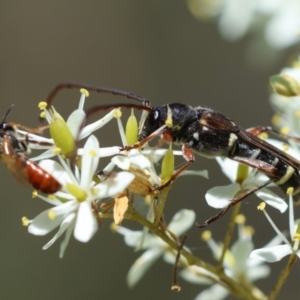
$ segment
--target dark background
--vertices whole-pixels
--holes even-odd
[[[249,41],[247,37],[238,43],[233,44],[220,40],[215,24],[201,23],[192,17],[183,1],[141,1],[137,0],[115,1],[2,1],[0,7],[0,83],[0,108],[3,114],[13,102],[16,106],[8,120],[34,127],[38,125],[37,103],[45,98],[52,88],[59,82],[73,80],[126,90],[149,98],[154,106],[177,101],[194,105],[206,105],[222,112],[242,127],[258,125],[268,125],[273,112],[268,103],[268,76],[278,72],[285,64],[293,50],[288,51],[267,68],[261,68],[259,64],[247,63],[245,56]],[[0,271],[0,297],[8,299],[114,299],[118,298],[145,299],[193,299],[202,288],[179,280],[183,290],[177,294],[170,291],[172,266],[159,260],[133,290],[128,289],[125,278],[130,266],[141,253],[135,253],[125,245],[121,236],[110,232],[108,219],[89,244],[82,244],[72,238],[63,260],[58,259],[59,241],[46,251],[40,249],[54,234],[39,238],[28,234],[27,229],[21,226],[21,216],[32,218],[49,206],[31,197],[31,189],[19,186],[5,168],[1,166],[0,236],[1,240]],[[179,208],[189,208],[197,211],[197,221],[203,221],[217,211],[207,207],[204,196],[209,187],[228,183],[214,161],[197,157],[197,162],[192,168],[209,169],[210,180],[190,177],[176,181],[169,197],[166,209],[166,217],[168,221]],[[244,201],[243,211],[256,231],[254,238],[256,246],[264,246],[275,234],[261,212],[257,212],[256,207],[259,201],[254,197]],[[55,107],[66,116],[77,106],[79,91],[65,91],[55,101]],[[200,258],[211,259],[210,249],[199,239],[201,231],[193,227],[190,231],[187,243]],[[299,264],[297,263],[279,298],[294,299],[299,298]],[[102,146],[120,144],[115,125],[102,129],[98,136]],[[271,290],[283,264],[272,264],[273,279],[263,280],[259,286],[267,293]],[[93,94],[88,100],[87,105],[106,103],[117,100],[125,101],[112,96]],[[216,241],[222,239],[228,216],[211,226]],[[281,215],[270,208],[273,217],[277,219],[282,229],[287,229],[288,222],[287,214]],[[183,160],[177,157],[177,165],[181,164]],[[125,227],[132,224],[124,222]]]

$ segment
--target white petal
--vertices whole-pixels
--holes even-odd
[[[254,258],[259,259],[259,258],[268,262],[275,262],[280,260],[284,257],[292,253],[293,251],[290,245],[285,245],[287,244],[283,245],[280,245],[268,248],[265,248],[257,249],[251,252],[250,257],[250,258]]]
[[[208,173],[208,171],[206,170],[186,170],[180,173],[179,177],[184,176],[199,176],[203,177],[207,179],[209,178]]]
[[[113,110],[99,120],[91,124],[84,127],[81,131],[79,137],[79,139],[82,139],[88,136],[96,130],[101,128],[102,127],[112,119],[114,118],[114,111],[116,110]]]
[[[263,200],[269,205],[277,209],[282,213],[285,212],[288,207],[287,203],[281,198],[269,190],[265,189],[262,189],[254,193]]]
[[[143,231],[133,231],[124,227],[121,226],[117,228],[117,232],[123,235],[124,237],[125,242],[128,246],[140,249],[154,248],[167,246],[167,244],[160,239],[153,235],[151,234],[146,234],[145,236]]]
[[[214,285],[200,293],[195,299],[196,300],[217,300],[221,300],[226,298],[229,293],[228,290],[221,286],[221,285],[216,284]]]
[[[91,186],[92,178],[94,175],[98,167],[99,159],[99,143],[97,139],[94,135],[91,135],[87,140],[85,144],[83,149],[84,149],[82,157],[82,166],[80,182],[80,186],[83,190],[87,191]]]
[[[179,236],[186,232],[191,226],[195,224],[196,215],[194,211],[185,209],[182,209],[174,215],[170,223],[169,222],[168,228],[171,232]]]
[[[85,112],[81,109],[76,109],[78,110],[73,111],[69,117],[68,118],[66,123],[74,138],[77,139],[79,130],[81,125],[82,125],[84,120],[85,120]]]
[[[130,159],[129,161],[128,157],[120,155],[116,155],[118,156],[115,156],[110,160],[121,169],[124,170],[128,170],[130,166]]]
[[[74,236],[78,241],[83,242],[88,242],[93,236],[96,232],[98,228],[98,224],[96,219],[92,212],[91,206],[89,202],[85,201],[80,204],[77,216],[74,232]]]
[[[239,163],[230,159],[226,158],[217,157],[216,160],[220,166],[223,173],[229,178],[231,182],[234,182],[236,178],[237,171]]]
[[[99,148],[99,151],[100,157],[108,157],[116,155],[120,153],[120,147],[118,146],[111,146],[113,147],[109,147]],[[78,155],[83,155],[83,148],[80,148],[76,150]]]
[[[70,223],[69,226],[66,231],[65,236],[63,240],[60,245],[60,247],[59,258],[63,258],[64,254],[70,239],[70,237],[73,231],[75,224],[75,220],[74,218],[74,222]]]
[[[265,265],[261,265],[251,268],[249,267],[247,271],[247,275],[250,282],[253,282],[260,279],[268,277],[268,276],[271,272],[271,270],[269,266]]]
[[[180,272],[180,276],[187,281],[194,284],[212,284],[213,281],[208,279],[207,276],[209,276],[213,278],[215,280],[217,280],[217,278],[213,273],[209,273],[208,271],[203,268],[193,265],[186,268],[181,271]],[[203,274],[204,276],[202,277],[201,275]]]
[[[110,147],[100,148],[100,157],[107,157],[116,155],[120,153],[120,147],[116,146],[114,146]]]
[[[61,223],[68,213],[69,213],[77,207],[77,205],[74,200],[69,202],[65,203],[47,210],[43,212],[36,217],[34,219],[30,225],[28,227],[28,232],[33,234],[36,235],[45,235],[51,231],[55,228]],[[54,218],[53,220],[49,218],[49,212],[50,214],[54,213]]]
[[[289,5],[283,5],[279,13],[275,14],[274,16],[267,25],[266,30],[266,38],[269,43],[275,48],[280,49],[288,47],[298,42],[299,36],[298,38],[300,24],[299,15],[300,11],[300,7],[296,0],[292,3],[289,3]]]
[[[140,169],[150,168],[151,167],[151,163],[145,156],[141,154],[139,150],[135,149],[133,149],[128,153],[128,157],[132,165],[137,167]]]
[[[45,160],[55,156],[57,155],[54,153],[52,148],[51,148],[39,155],[31,158],[29,158],[33,161]]]
[[[129,287],[134,287],[137,283],[144,275],[155,261],[160,257],[162,253],[160,249],[152,249],[143,253],[134,263],[130,269],[128,274],[127,277],[127,283]]]
[[[237,193],[240,189],[240,185],[237,183],[232,183],[232,184],[225,186],[221,186],[215,187],[211,189],[206,193],[205,197],[207,202],[211,207],[218,208],[223,208],[228,205],[230,200],[234,198]]]
[[[97,198],[105,198],[114,196],[121,192],[125,190],[129,184],[133,181],[134,177],[134,175],[128,172],[123,171],[125,172],[120,172],[115,175],[112,176],[105,181],[99,184],[94,187],[95,191],[98,190],[97,194],[94,196]]]
[[[252,23],[255,13],[256,5],[256,1],[248,1],[231,0],[227,1],[225,7],[224,5],[223,11],[220,17],[218,26],[221,34],[225,39],[231,41],[235,41],[239,39],[246,34],[250,27]]]
[[[53,245],[53,244],[65,231],[75,219],[76,215],[75,213],[72,213],[66,217],[61,224],[61,225],[58,231],[50,241],[45,245],[44,245],[42,249],[45,250],[49,248],[49,247]]]
[[[235,260],[235,264],[233,269],[234,275],[235,276],[237,277],[246,273],[247,271],[247,261],[251,252],[252,251],[254,247],[252,241],[248,240],[237,240],[233,245],[231,249],[233,255]]]

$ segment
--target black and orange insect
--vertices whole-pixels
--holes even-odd
[[[56,192],[61,189],[61,184],[51,175],[36,163],[27,158],[26,155],[30,152],[28,146],[28,141],[25,139],[21,139],[17,131],[18,124],[6,122],[7,117],[13,107],[13,104],[6,113],[0,125],[0,158],[10,172],[21,184],[28,185],[32,185],[36,189],[47,194],[51,194]]]

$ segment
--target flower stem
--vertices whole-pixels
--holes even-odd
[[[219,267],[215,267],[198,258],[188,251],[182,247],[181,254],[187,261],[189,265],[195,265],[204,269],[219,277],[216,283],[221,285],[227,289],[233,295],[238,298],[241,298],[249,300],[256,300],[267,299],[262,293],[254,295],[253,293],[253,289],[250,289],[244,285],[227,276]],[[170,248],[177,252],[179,247],[180,247],[180,243],[172,238],[168,232],[164,230],[159,226],[156,226],[138,213],[131,205],[128,209],[128,213],[124,217],[127,219],[133,220],[150,229],[153,234],[161,238],[164,242],[168,244]],[[101,217],[106,218],[112,217],[112,214],[101,214]],[[211,282],[214,282],[213,278]]]
[[[297,254],[296,253],[292,253],[290,257],[288,262],[284,269],[282,270],[280,275],[276,284],[273,288],[270,294],[269,299],[269,300],[273,300],[277,297],[279,292],[286,280],[291,271],[291,270],[298,258]]]
[[[223,269],[223,263],[226,252],[229,247],[230,241],[232,237],[233,232],[235,223],[235,219],[240,209],[241,203],[237,203],[233,208],[233,209],[229,222],[226,233],[223,243],[223,246],[221,256],[219,260],[218,268],[221,269]]]

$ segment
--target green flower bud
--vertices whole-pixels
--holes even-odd
[[[298,82],[292,77],[288,75],[284,74],[278,74],[280,75],[275,75],[271,77],[270,78],[270,82],[272,87],[275,92],[283,96],[288,96],[288,97],[300,95],[300,86]]]
[[[125,134],[128,145],[133,145],[137,142],[138,136],[138,123],[136,118],[134,114],[134,110],[132,108],[131,113],[131,114],[127,122],[126,127]]]
[[[163,184],[170,179],[174,172],[174,156],[171,143],[170,142],[170,146],[165,155],[162,162],[161,180]]]
[[[56,146],[61,150],[61,154],[68,156],[69,155],[74,151],[75,145],[75,139],[61,115],[56,112],[54,108],[52,108],[52,120],[49,126],[51,137],[52,137],[54,141]]]

